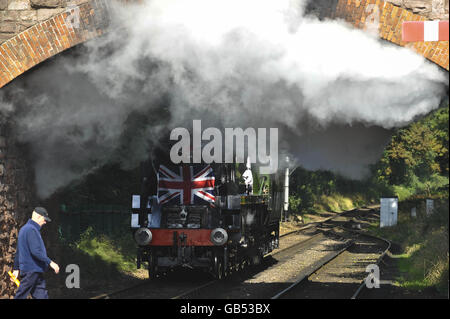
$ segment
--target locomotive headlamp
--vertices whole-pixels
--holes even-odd
[[[227,242],[228,238],[228,234],[227,233],[224,229],[220,228],[217,228],[212,231],[210,236],[211,242],[215,245],[223,245]]]
[[[187,213],[184,206],[183,205],[182,210],[179,215],[181,217],[179,218],[185,220],[187,217]]]
[[[138,245],[143,246],[144,246],[150,243],[152,239],[152,235],[151,231],[147,228],[140,228],[135,232],[134,237],[134,238]]]

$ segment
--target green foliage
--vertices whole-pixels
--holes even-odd
[[[135,254],[136,248],[130,233],[123,234],[122,236],[117,236],[113,239],[103,234],[99,234],[94,231],[92,227],[88,227],[86,231],[81,234],[80,239],[72,246],[82,252],[92,257],[101,259],[100,260],[104,263],[108,264],[122,272],[132,272],[136,269],[135,258]]]
[[[414,188],[433,179],[432,184],[436,184],[436,176],[440,175],[448,177],[448,123],[449,119],[448,114],[449,109],[448,106],[439,109],[423,119],[413,123],[405,128],[399,130],[392,138],[390,143],[386,148],[381,159],[374,169],[376,179],[380,181],[385,181],[391,185],[401,185],[423,191],[427,190]]]
[[[64,203],[72,207],[76,207],[98,205],[99,203],[111,205],[122,205],[131,201],[131,194],[136,194],[140,193],[140,176],[141,172],[139,168],[131,170],[124,170],[117,164],[109,164],[97,169],[82,179],[72,183],[63,189],[56,195],[61,203]]]
[[[415,194],[415,190],[411,187],[406,187],[402,185],[394,185],[393,188],[393,195],[397,196],[401,202],[402,201],[405,200],[409,198]]]
[[[290,177],[290,210],[295,213],[330,211],[338,212],[356,207],[362,206],[375,198],[373,189],[370,188],[370,180],[359,181],[355,180],[350,180],[327,171],[307,171],[299,166]]]
[[[290,177],[290,210],[294,213],[306,213],[324,211],[340,211],[373,203],[379,203],[379,198],[383,196],[398,196],[400,201],[419,196],[423,197],[448,198],[449,173],[448,168],[448,132],[449,114],[448,97],[437,110],[422,119],[411,124],[395,132],[378,162],[371,166],[371,174],[367,179],[359,181],[347,179],[328,171],[307,171],[299,166]]]
[[[374,184],[383,185],[390,189],[388,195],[397,195],[401,201],[416,195],[432,196],[438,194],[442,197],[448,197],[449,172],[448,167],[448,132],[449,110],[447,98],[445,105],[421,120],[413,123],[394,134],[390,143],[386,148],[380,160],[372,169]]]
[[[301,206],[302,200],[300,196],[295,196],[291,195],[290,197],[289,195],[289,209],[294,212],[300,212],[301,210]]]

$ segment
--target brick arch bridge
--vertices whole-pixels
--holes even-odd
[[[32,26],[7,40],[0,45],[0,88],[2,87],[34,66],[65,50],[103,34],[107,30],[110,17],[107,0],[90,0],[76,6],[70,6],[62,12]],[[414,14],[410,11],[396,6],[391,3],[378,0],[330,0],[324,5],[314,8],[322,18],[343,19],[355,27],[378,33],[379,37],[400,45],[409,47],[445,69],[449,71],[449,41],[405,43],[401,41],[401,31],[402,21],[423,21],[428,20],[423,16]],[[74,18],[79,12],[79,20]],[[75,23],[79,21],[79,25]]]
[[[11,37],[0,39],[0,89],[28,70],[63,51],[99,36],[108,31],[108,25],[110,20],[108,0],[76,0],[77,6],[66,7],[66,0],[0,0],[0,36],[3,28],[11,33]],[[30,212],[34,189],[30,182],[33,178],[29,163],[26,158],[26,147],[18,145],[8,135],[10,130],[0,119],[0,297],[12,297],[15,289],[7,279],[7,271],[11,269],[16,245],[18,225],[21,218]],[[409,47],[446,70],[449,70],[449,41],[407,43],[401,42],[401,21],[426,20],[424,16],[414,14],[410,11],[379,0],[315,0],[308,10],[317,14],[320,18],[343,19],[355,27],[376,33],[379,37],[400,45]],[[25,30],[10,29],[5,17],[12,10]],[[42,20],[32,18],[35,13],[46,18]],[[79,19],[72,19],[79,12]],[[24,19],[29,25],[23,23]]]

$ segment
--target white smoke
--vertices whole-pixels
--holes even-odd
[[[167,65],[173,92],[176,98],[173,115],[181,121],[193,111],[204,112],[213,111],[226,122],[229,117],[234,125],[235,114],[244,115],[245,123],[256,117],[265,119],[270,123],[281,123],[296,130],[300,114],[307,114],[324,126],[332,122],[349,124],[359,122],[390,128],[403,125],[418,115],[425,114],[438,105],[446,77],[436,66],[426,63],[424,58],[408,49],[386,45],[360,31],[335,21],[321,22],[313,18],[305,18],[301,14],[304,1],[249,1],[172,0],[168,1],[147,1],[144,7],[139,6],[120,12],[128,32],[126,42],[107,59],[99,59],[100,55],[90,55],[93,59],[85,67],[97,82],[113,84],[103,88],[113,97],[126,93],[128,81],[148,78],[147,70],[141,68],[139,61],[151,60]],[[113,33],[108,35],[109,43],[122,43],[121,35]]]
[[[136,6],[114,5],[112,30],[101,38],[85,43],[86,52],[55,61],[49,66],[28,75],[26,95],[6,103],[10,112],[12,103],[21,109],[16,117],[21,140],[31,142],[36,148],[36,173],[42,197],[50,195],[55,189],[111,160],[127,162],[130,167],[145,157],[149,140],[157,137],[162,127],[190,126],[193,119],[201,119],[204,127],[278,127],[281,131],[281,146],[296,157],[299,163],[310,169],[332,169],[353,178],[361,177],[367,170],[367,165],[376,161],[393,128],[402,126],[437,107],[446,87],[448,75],[411,50],[384,43],[339,21],[321,21],[303,14],[305,1],[273,0],[222,1],[206,0],[152,0]],[[135,135],[126,122],[135,111],[153,120],[140,126]],[[116,154],[125,130],[135,138],[129,142],[135,145],[128,154]],[[170,115],[160,120],[162,109]]]

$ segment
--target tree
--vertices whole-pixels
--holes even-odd
[[[387,180],[391,185],[409,184],[414,177],[424,180],[428,179],[435,174],[439,174],[448,175],[448,107],[439,109],[425,118],[417,122],[412,123],[407,127],[399,130],[392,138],[390,143],[385,150],[376,170],[380,180]]]

